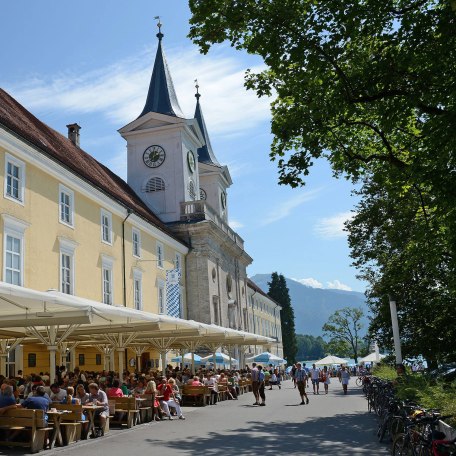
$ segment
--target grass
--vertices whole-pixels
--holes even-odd
[[[455,429],[456,427],[456,382],[450,383],[436,382],[429,379],[424,375],[417,373],[412,373],[408,371],[406,375],[396,384],[396,393],[397,397],[403,400],[410,400],[415,402],[426,409],[438,409],[444,415],[451,415],[454,417],[444,421]],[[374,369],[374,375],[385,380],[394,380],[398,379],[395,369],[389,366],[383,365]]]

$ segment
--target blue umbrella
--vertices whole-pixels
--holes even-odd
[[[185,364],[191,364],[192,360],[192,354],[190,353],[186,353],[184,356],[184,360],[182,361],[182,357],[180,356],[175,357],[171,359],[171,363],[172,362],[180,363],[183,362]],[[195,354],[194,355],[194,360],[195,364],[201,364],[201,358],[199,355]]]
[[[220,352],[216,352],[215,354],[215,363],[218,364],[229,365],[230,363],[230,356]],[[202,357],[202,362],[210,363],[214,363],[214,355],[212,354],[208,356],[203,358]],[[236,364],[239,362],[235,358],[231,358],[231,362],[232,364]]]
[[[267,352],[263,352],[253,357],[247,359],[246,362],[250,363],[254,362],[259,363],[277,364],[281,364],[286,363],[284,359],[272,354],[272,353]]]

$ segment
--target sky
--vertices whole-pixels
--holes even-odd
[[[216,45],[207,55],[200,54],[197,47],[188,38],[190,13],[186,0],[82,0],[72,3],[53,0],[2,2],[2,17],[0,60],[0,86],[42,121],[63,134],[67,134],[66,124],[77,122],[81,127],[81,147],[126,180],[126,143],[116,131],[139,116],[145,103],[158,41],[155,16],[160,16],[164,35],[163,44],[180,105],[187,118],[193,117],[195,106],[195,78],[199,82],[200,100],[214,152],[219,162],[228,166],[234,183],[228,190],[228,210],[230,225],[244,239],[246,251],[254,260],[247,270],[249,275],[277,272],[312,287],[364,291],[366,285],[355,277],[357,272],[352,266],[343,222],[353,215],[356,198],[351,196],[352,184],[344,179],[335,179],[326,161],[315,162],[304,187],[295,189],[278,185],[277,165],[268,158],[272,136],[270,132],[270,99],[260,98],[244,88],[245,69],[260,70],[264,67],[261,59],[233,49],[227,44]]]

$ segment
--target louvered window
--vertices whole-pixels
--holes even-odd
[[[195,187],[193,181],[190,181],[189,184],[188,188],[189,192],[189,195],[192,200],[195,200],[196,198]]]
[[[165,184],[163,179],[159,177],[153,177],[146,183],[144,191],[147,193],[156,192],[165,190]]]

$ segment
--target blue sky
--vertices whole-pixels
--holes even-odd
[[[163,24],[164,47],[181,107],[188,118],[193,116],[195,104],[194,79],[199,81],[202,107],[215,154],[221,163],[228,165],[234,182],[228,193],[230,225],[244,238],[247,251],[255,260],[248,270],[249,275],[274,271],[316,287],[364,291],[364,284],[356,279],[356,271],[351,267],[346,237],[342,230],[343,221],[349,217],[356,201],[350,194],[352,185],[343,179],[336,180],[325,161],[316,163],[305,187],[294,189],[277,185],[277,165],[269,160],[269,150],[271,142],[269,100],[257,98],[253,92],[247,92],[243,86],[244,73],[247,68],[262,69],[262,60],[234,50],[225,44],[217,46],[203,57],[188,38],[190,12],[185,0],[133,0],[129,2],[116,0],[81,0],[71,4],[54,0],[17,0],[2,4],[2,12],[0,85],[41,120],[66,136],[66,124],[77,122],[81,125],[81,147],[122,177],[126,178],[126,147],[117,130],[137,117],[144,106],[157,45],[155,16],[159,15]]]

